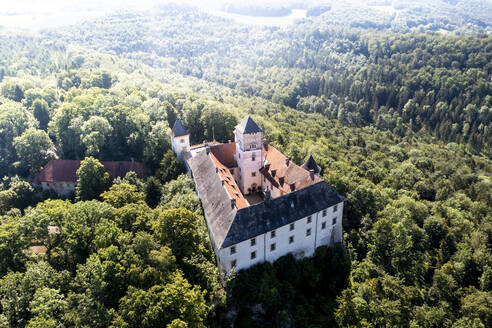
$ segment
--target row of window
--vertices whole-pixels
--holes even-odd
[[[251,160],[254,161],[255,161],[256,157],[256,155],[257,154],[253,153],[252,154]],[[238,157],[241,158],[241,153],[240,154],[239,152]]]
[[[230,254],[232,255],[236,253],[236,246],[231,246],[230,249]],[[256,246],[256,238],[252,238],[251,240],[250,238],[250,246]],[[308,228],[306,231],[306,237],[311,236],[312,232],[312,228]],[[293,243],[294,241],[294,236],[290,236],[289,239],[289,244]],[[326,229],[326,222],[322,222],[321,228],[322,230]],[[274,238],[276,235],[276,231],[274,230],[272,231],[271,232],[271,238]],[[277,244],[273,243],[271,245],[271,251],[274,251],[276,246],[275,245]],[[334,217],[332,222],[334,226],[336,223],[336,218],[335,219]],[[291,224],[292,228],[293,224]],[[255,253],[254,251],[252,254]],[[293,230],[293,229],[294,228],[290,229]]]

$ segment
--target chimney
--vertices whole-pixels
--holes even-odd
[[[228,140],[228,143],[231,143],[231,140]]]
[[[288,157],[287,156],[285,160],[286,166],[289,166],[290,162],[290,158]]]
[[[312,169],[309,170],[311,180],[314,180],[314,174],[315,176],[314,171],[313,169]]]
[[[271,196],[271,192],[269,188],[268,189],[268,185],[266,191],[265,189],[264,197],[264,201],[267,206],[270,202]]]
[[[236,200],[235,199],[231,199],[231,207],[233,210],[236,206]]]

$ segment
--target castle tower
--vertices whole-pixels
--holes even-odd
[[[171,140],[172,148],[175,153],[180,160],[183,160],[183,153],[190,151],[189,134],[183,126],[181,120],[177,119],[175,122],[171,132]]]
[[[263,130],[254,122],[250,116],[247,116],[240,124],[236,126],[234,131],[236,146],[236,160],[239,170],[239,187],[244,195],[250,194],[261,190],[261,179],[259,171],[263,164],[264,157],[263,150]]]

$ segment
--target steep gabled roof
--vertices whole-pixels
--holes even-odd
[[[80,166],[81,160],[51,160],[41,171],[36,174],[33,181],[34,183],[47,182],[77,182],[77,177],[76,172]],[[111,179],[118,177],[124,177],[128,172],[132,171],[136,173],[138,178],[143,178],[147,169],[143,163],[131,161],[103,161],[102,163],[108,173],[110,173]]]
[[[272,186],[281,190],[285,193],[289,193],[295,190],[298,190],[323,180],[320,177],[316,176],[311,177],[309,171],[297,165],[291,161],[287,161],[287,157],[271,145],[265,144],[263,147],[266,164],[263,168],[260,169],[260,173],[272,184]]]
[[[308,171],[313,170],[315,174],[319,174],[321,172],[321,168],[319,167],[311,154],[307,161],[300,167]]]
[[[181,120],[177,119],[175,122],[173,127],[172,130],[173,135],[176,137],[184,136],[189,134],[186,130],[182,124]]]
[[[252,134],[262,132],[264,131],[254,122],[252,118],[248,115],[237,127],[240,132],[244,134]]]
[[[237,211],[236,207],[231,206],[231,199],[225,187],[223,186],[220,178],[216,171],[216,167],[211,157],[205,151],[201,151],[189,160],[198,195],[202,203],[203,208],[212,239],[219,249],[222,244],[233,221]]]

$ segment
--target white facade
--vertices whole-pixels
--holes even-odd
[[[234,130],[236,146],[236,161],[238,165],[238,172],[234,172],[235,177],[239,177],[236,180],[243,194],[246,195],[258,191],[262,186],[262,179],[259,171],[263,164],[264,157],[262,144],[263,140],[263,134],[262,132],[242,134],[237,128]]]
[[[338,204],[289,224],[226,248],[216,251],[219,266],[223,271],[228,272],[232,269],[239,270],[248,268],[256,264],[266,261],[272,262],[285,255],[291,253],[297,258],[313,256],[316,248],[322,246],[331,246],[333,243],[342,242],[342,225],[343,201]]]
[[[41,182],[41,188],[44,190],[51,190],[55,192],[59,195],[64,197],[68,197],[69,196],[75,192],[76,182]]]
[[[181,159],[183,158],[183,153],[191,151],[190,150],[189,134],[182,136],[174,136],[172,133],[171,136],[172,149],[175,153],[178,158]]]

